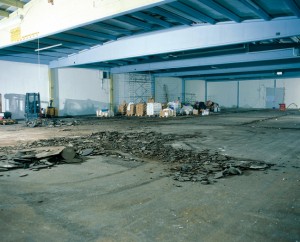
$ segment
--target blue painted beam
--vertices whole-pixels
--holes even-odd
[[[285,50],[276,50],[260,52],[254,52],[238,54],[224,55],[221,58],[220,56],[204,57],[182,60],[164,61],[151,63],[131,65],[119,67],[112,68],[111,72],[114,74],[120,73],[135,72],[144,71],[159,70],[177,68],[199,67],[204,66],[212,66],[224,64],[233,64],[253,62],[257,61],[280,60],[286,59],[299,58],[299,56],[294,56],[294,49],[287,49]]]
[[[188,50],[208,48],[259,41],[269,39],[275,39],[296,36],[300,35],[300,19],[294,19],[288,18],[269,21],[256,21],[237,23],[209,25],[175,28],[154,32],[150,34],[137,35],[133,37],[125,38],[100,46],[95,47],[89,50],[55,61],[51,62],[51,68],[59,67],[72,66],[83,64],[130,58],[135,58],[143,56],[171,53]]]
[[[132,16],[137,17],[141,19],[143,19],[153,23],[159,25],[163,27],[168,28],[172,27],[172,24],[155,17],[153,17],[147,14],[141,12],[138,12],[131,14]]]
[[[139,27],[146,30],[150,30],[154,27],[150,24],[131,17],[127,16],[121,16],[116,19],[123,21],[132,25],[135,26]]]
[[[238,23],[242,21],[242,20],[239,16],[232,12],[227,9],[219,4],[211,0],[197,0],[200,2],[206,5],[212,9],[220,13],[226,17]]]
[[[87,45],[96,45],[104,43],[98,40],[95,40],[78,36],[69,34],[61,33],[58,34],[56,34],[50,37],[58,39],[60,39],[71,42],[80,43]]]
[[[185,77],[199,75],[197,76],[211,75],[224,74],[235,73],[239,73],[263,71],[272,71],[281,70],[296,69],[300,68],[300,64],[298,63],[286,64],[263,65],[260,63],[257,65],[246,67],[242,67],[224,68],[218,69],[200,70],[190,71],[172,72],[153,74],[154,76],[159,77],[174,77],[183,76]]]
[[[109,24],[104,23],[100,22],[102,23],[97,23],[90,25],[84,28],[87,28],[99,30],[101,31],[102,30],[107,30],[120,34],[128,35],[132,35],[133,33],[132,31],[119,27],[114,26]]]
[[[300,77],[300,72],[298,71],[289,71],[284,74],[285,75],[280,76],[276,76],[275,73],[271,72],[259,73],[246,73],[240,74],[222,75],[218,76],[204,77],[206,78],[196,76],[184,78],[187,80],[198,80],[202,81],[204,80],[207,82],[220,82],[225,81],[227,82],[232,81],[236,82],[237,81],[258,80],[263,79],[271,79],[273,80],[274,78],[279,79],[293,78]]]
[[[296,3],[292,0],[284,0],[287,5],[295,15],[299,18],[300,16],[300,9]]]
[[[270,15],[267,13],[260,7],[256,4],[250,0],[239,0],[239,1],[252,11],[256,14],[263,19],[268,21],[272,19]]]
[[[43,38],[38,40],[37,40],[36,39],[34,43],[38,43],[39,40],[40,45],[41,44],[54,45],[58,44],[62,44],[63,47],[66,47],[72,49],[76,51],[80,51],[81,50],[90,48],[90,46],[89,45],[85,45],[78,43],[74,43],[66,41],[60,40],[49,38]]]
[[[151,8],[149,11],[160,15],[167,18],[171,19],[180,23],[184,25],[192,25],[193,23],[193,21],[191,21],[185,18],[179,16],[170,12],[164,10],[158,7],[154,8]]]
[[[0,56],[0,60],[6,61],[17,62],[25,63],[38,64],[43,64],[48,65],[49,63],[49,61],[45,60],[40,60],[40,61],[39,63],[37,59],[36,59],[21,57],[2,56]]]
[[[169,4],[169,5],[177,9],[186,13],[187,14],[192,16],[198,20],[198,21],[205,22],[212,24],[215,24],[216,22],[216,20],[193,8],[180,2],[173,2]]]
[[[82,34],[88,36],[90,36],[92,38],[96,38],[98,37],[102,39],[117,40],[117,37],[113,35],[103,33],[95,31],[88,30],[83,28],[77,28],[77,29],[70,31],[72,32]]]

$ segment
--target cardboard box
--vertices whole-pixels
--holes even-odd
[[[146,115],[146,111],[147,107],[145,103],[140,103],[136,104],[136,116],[144,116]]]
[[[126,115],[129,116],[134,116],[136,113],[136,105],[133,103],[129,103],[127,106],[127,110]]]
[[[127,104],[125,103],[122,104],[118,106],[118,111],[121,115],[125,115],[126,113],[127,108]]]
[[[199,115],[199,110],[195,109],[193,109],[193,115]]]
[[[202,111],[202,116],[209,115],[209,109],[206,109]]]
[[[160,117],[174,117],[176,116],[176,112],[173,110],[169,108],[165,109],[164,109],[160,111]]]

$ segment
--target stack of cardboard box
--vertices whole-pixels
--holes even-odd
[[[137,104],[136,105],[136,116],[145,116],[146,114],[146,104],[144,103],[139,103]]]
[[[126,115],[129,116],[134,116],[136,113],[136,105],[133,103],[129,103],[127,106],[127,110]]]
[[[127,108],[127,104],[124,100],[124,102],[118,106],[118,111],[121,115],[125,115],[126,113]]]

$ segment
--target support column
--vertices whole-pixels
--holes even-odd
[[[154,98],[155,101],[155,78],[152,74],[151,77],[151,97]]]
[[[273,86],[274,84],[274,91],[273,96],[274,94],[273,105],[273,109],[277,108],[276,107],[275,105],[276,101],[276,94],[277,82],[275,78],[274,82]]]
[[[185,87],[186,81],[183,77],[182,80],[182,98],[181,102],[185,103]]]
[[[49,107],[51,103],[53,108],[54,106],[55,108],[55,114],[53,115],[58,116],[59,114],[59,95],[58,78],[58,69],[56,68],[51,68],[53,69],[49,69],[48,75],[49,79],[49,105],[48,105]]]
[[[241,82],[237,81],[237,105],[236,105],[238,109],[239,107],[239,103],[240,99],[239,101],[240,97],[240,83]]]
[[[113,99],[114,98],[113,95],[113,90],[114,92],[113,85],[113,74],[111,74],[109,75],[110,81],[110,93],[109,97],[110,101],[109,99],[110,111],[113,112],[114,112],[114,108]]]
[[[205,103],[207,100],[207,81],[205,81]]]

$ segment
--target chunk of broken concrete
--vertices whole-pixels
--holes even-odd
[[[224,177],[223,171],[216,173],[214,177],[216,179],[218,179]]]
[[[90,148],[86,149],[85,149],[81,151],[81,155],[83,156],[87,156],[91,154],[92,154],[92,153],[94,149]]]
[[[76,154],[73,148],[71,147],[68,147],[64,148],[61,152],[61,154],[62,158],[68,161],[68,160],[72,160],[75,156]]]

